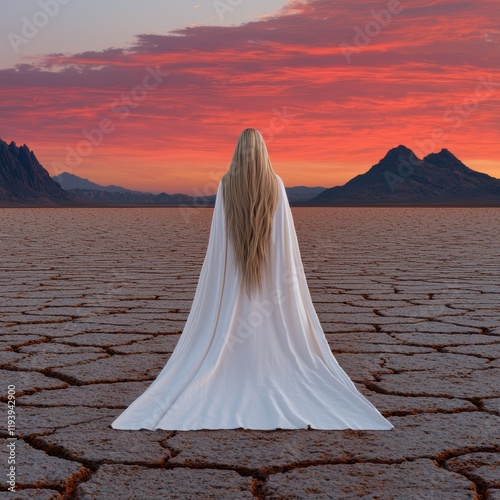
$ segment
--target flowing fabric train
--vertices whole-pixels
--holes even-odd
[[[218,186],[208,245],[190,312],[181,335],[170,358],[151,385],[111,423],[113,429],[186,430],[211,429],[297,429],[301,428],[386,430],[394,427],[358,390],[332,354],[312,302],[305,275],[291,211],[282,179],[278,176],[280,193],[271,235],[271,252],[261,291],[251,300],[239,283],[231,243],[226,238],[222,185]]]

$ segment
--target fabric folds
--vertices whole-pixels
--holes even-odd
[[[280,195],[273,221],[270,256],[261,291],[252,300],[240,286],[231,243],[226,237],[222,183],[218,186],[208,245],[190,312],[179,340],[170,358],[151,385],[117,417],[111,425],[113,429],[186,430],[211,429],[296,429],[300,428],[386,430],[394,427],[358,390],[332,354],[312,302],[303,266],[291,211],[282,179],[278,176]]]

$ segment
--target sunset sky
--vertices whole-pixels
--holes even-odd
[[[66,171],[102,184],[116,184],[132,189],[166,193],[211,194],[228,166],[239,134],[245,127],[258,127],[266,140],[273,167],[288,186],[302,185],[332,187],[368,170],[391,148],[404,143],[420,157],[447,148],[470,167],[500,179],[500,7],[498,0],[355,1],[312,0],[308,1],[234,0],[163,1],[159,0],[29,0],[4,5],[0,25],[3,35],[0,46],[0,139],[28,145],[51,175]],[[46,14],[41,6],[50,4],[54,10]]]

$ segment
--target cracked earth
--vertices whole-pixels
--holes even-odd
[[[148,387],[166,363],[177,342],[189,312],[208,240],[212,209],[4,209],[0,211],[1,274],[0,279],[0,376],[3,383],[0,406],[7,420],[7,384],[16,385],[16,493],[9,493],[3,472],[0,497],[55,499],[257,498],[262,499],[318,498],[323,499],[375,498],[380,499],[500,499],[500,353],[500,233],[497,209],[411,208],[292,208],[311,296],[333,354],[358,387],[396,427],[390,431],[273,430],[131,431],[113,430],[109,424]],[[7,471],[7,448],[1,447],[2,470]],[[5,423],[0,432],[7,438]]]

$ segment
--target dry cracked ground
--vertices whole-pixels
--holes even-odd
[[[153,381],[172,353],[187,318],[208,240],[212,209],[138,209],[24,209],[0,211],[1,232],[0,319],[1,334],[0,367],[3,390],[0,405],[7,416],[7,384],[16,384],[16,494],[6,491],[7,447],[2,447],[1,498],[82,499],[238,498],[399,499],[500,499],[499,417],[500,413],[499,209],[292,209],[311,295],[333,353],[359,388],[396,427],[390,431],[253,430],[151,431],[112,430],[110,423]]]

